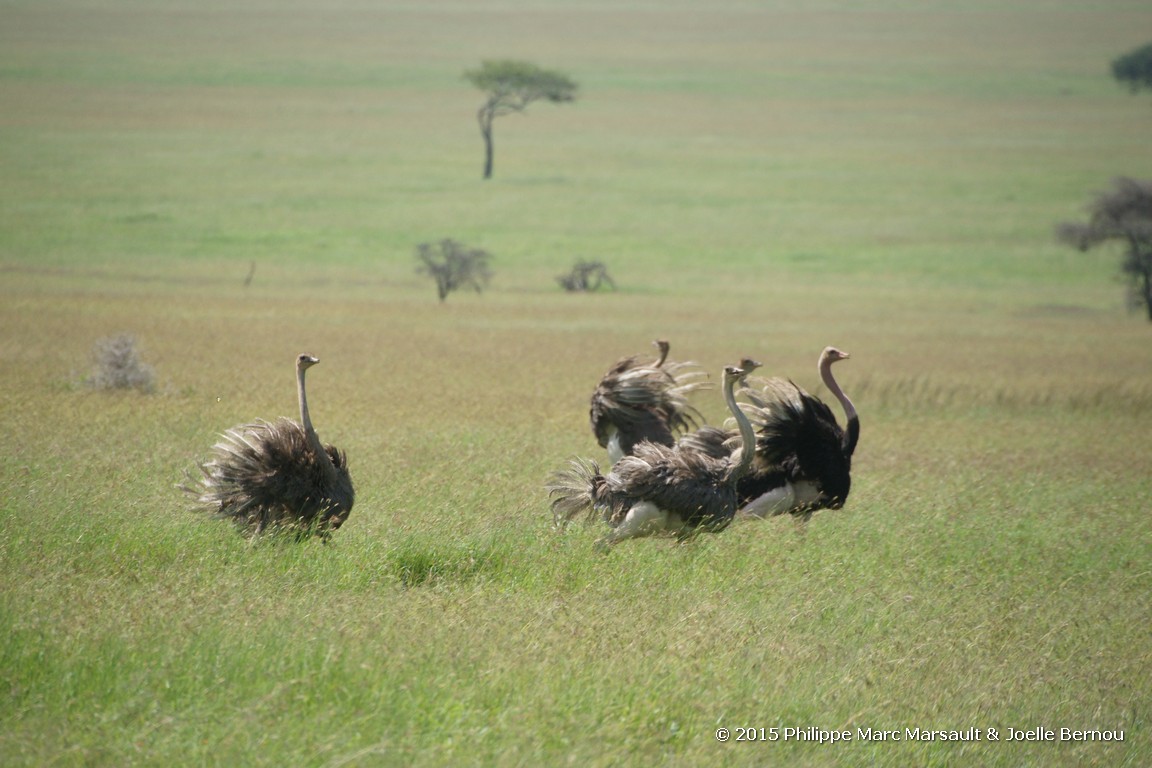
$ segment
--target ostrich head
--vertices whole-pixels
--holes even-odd
[[[763,364],[750,358],[744,357],[740,361],[737,367],[741,372],[738,379],[737,384],[742,387],[747,386],[746,378]]]
[[[319,362],[319,359],[307,354],[300,354],[297,359],[297,369],[301,371],[306,370]]]
[[[821,357],[821,363],[826,363],[830,365],[831,363],[850,358],[850,354],[832,346],[828,346],[823,351]]]
[[[739,367],[730,365],[724,367],[724,377],[725,381],[732,380],[737,380],[741,377],[747,375],[747,371]]]

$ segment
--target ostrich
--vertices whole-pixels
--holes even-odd
[[[670,447],[675,441],[674,433],[695,427],[699,413],[687,401],[687,395],[710,385],[698,379],[702,376],[693,362],[666,363],[670,345],[665,339],[653,342],[660,352],[654,363],[643,363],[639,355],[621,359],[603,376],[591,398],[589,418],[592,429],[600,445],[608,450],[610,463],[614,464],[622,457],[631,453],[636,445],[645,440]]]
[[[694,431],[683,435],[676,442],[677,449],[683,451],[700,452],[716,459],[724,458],[732,453],[731,443],[740,434],[736,430],[710,425],[705,425]],[[761,367],[761,362],[749,358],[742,358],[737,367],[743,372],[735,384],[742,389],[747,388],[747,377],[755,370]]]
[[[738,449],[721,459],[644,440],[636,445],[633,454],[620,459],[607,475],[602,475],[595,461],[573,459],[568,468],[554,474],[548,486],[554,518],[560,525],[587,509],[591,515],[600,511],[613,530],[597,544],[604,551],[621,540],[664,532],[675,533],[682,541],[701,531],[719,532],[729,525],[738,508],[737,481],[751,467],[753,452]],[[726,404],[739,425],[742,446],[753,447],[755,438],[751,423],[735,402],[734,386],[745,373],[734,365],[724,368],[723,386]]]
[[[305,389],[305,371],[320,361],[310,355],[300,354],[295,362],[300,415],[300,423],[282,417],[273,422],[261,420],[228,429],[213,447],[214,457],[199,466],[201,477],[180,486],[199,503],[220,517],[229,518],[254,535],[276,526],[297,528],[300,535],[312,528],[326,538],[346,520],[354,504],[354,491],[345,454],[334,446],[322,444],[311,423]]]
[[[748,392],[751,405],[746,407],[756,425],[757,437],[756,457],[752,469],[740,483],[742,516],[765,517],[789,513],[807,520],[816,509],[839,509],[844,505],[850,490],[851,459],[859,438],[860,427],[857,411],[834,377],[831,368],[833,363],[850,358],[849,354],[829,345],[820,355],[818,369],[821,379],[844,409],[847,430],[841,428],[829,407],[817,397],[806,392],[789,380],[769,379],[758,393]]]

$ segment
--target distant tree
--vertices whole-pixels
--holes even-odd
[[[1112,72],[1115,79],[1128,85],[1133,93],[1143,88],[1152,90],[1152,42],[1117,58],[1112,63]]]
[[[479,68],[464,72],[464,77],[477,88],[487,93],[487,98],[478,111],[477,117],[485,144],[485,160],[483,178],[488,180],[492,176],[494,151],[492,123],[496,117],[523,111],[534,101],[545,100],[555,103],[569,102],[575,99],[577,84],[562,73],[542,69],[530,63],[510,60],[483,61]]]
[[[607,285],[613,289],[617,287],[609,275],[605,264],[599,261],[586,261],[582,259],[576,262],[572,269],[568,274],[557,277],[557,282],[568,292],[592,292],[597,290],[603,285]]]
[[[1100,193],[1088,207],[1090,217],[1087,223],[1067,222],[1058,225],[1057,235],[1060,240],[1083,251],[1110,241],[1120,241],[1125,247],[1121,270],[1129,282],[1130,307],[1144,306],[1152,323],[1152,180],[1136,180],[1124,177],[1114,179],[1112,190]]]
[[[488,262],[490,254],[481,249],[470,248],[451,239],[444,239],[436,243],[422,243],[417,246],[416,258],[421,263],[417,268],[418,273],[428,274],[436,281],[439,300],[443,303],[449,293],[461,287],[472,287],[478,294],[486,287],[492,275]]]

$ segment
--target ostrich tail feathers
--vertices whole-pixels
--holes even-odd
[[[555,525],[562,528],[566,523],[583,512],[591,515],[594,509],[597,490],[603,482],[599,467],[595,461],[578,457],[573,457],[566,468],[554,472],[546,485],[551,500],[550,504]]]
[[[186,495],[196,504],[204,504],[203,497],[211,477],[205,471],[202,465],[195,465],[200,477],[194,477],[190,471],[184,470],[182,481],[176,485],[176,488]]]

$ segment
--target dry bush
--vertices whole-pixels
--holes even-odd
[[[597,291],[603,284],[615,289],[616,285],[608,273],[606,265],[599,261],[586,261],[581,259],[577,261],[568,274],[557,277],[557,281],[567,292],[590,292]]]
[[[468,247],[451,239],[444,239],[436,243],[422,243],[417,246],[418,273],[428,274],[436,281],[439,299],[443,303],[449,293],[461,287],[472,287],[478,294],[485,288],[493,275],[488,263],[491,255],[482,249]]]
[[[154,372],[151,366],[142,361],[136,346],[135,338],[131,334],[123,333],[118,335],[99,339],[94,345],[92,351],[94,366],[93,374],[84,381],[87,386],[94,389],[135,389],[150,394],[154,389]]]

